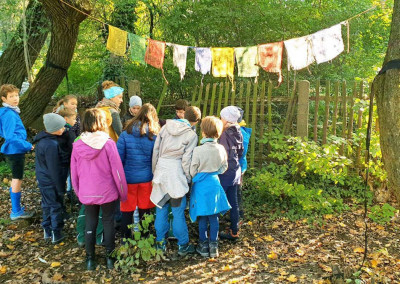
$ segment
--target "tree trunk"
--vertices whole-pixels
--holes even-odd
[[[377,75],[374,80],[372,88],[377,100],[377,107],[379,120],[380,142],[385,169],[388,175],[388,187],[390,191],[394,193],[400,203],[400,115],[399,111],[400,101],[400,69],[391,69],[381,75]],[[386,56],[383,65],[392,60],[400,59],[400,0],[395,0],[394,4],[391,27],[391,31]]]
[[[22,19],[12,40],[0,58],[0,85],[5,84],[12,84],[20,88],[27,75],[24,55],[23,28],[23,22]],[[27,42],[29,58],[29,62],[33,65],[37,58],[44,44],[48,34],[50,24],[49,20],[46,16],[41,3],[34,0],[31,0],[28,5],[26,10],[27,34]]]
[[[70,65],[73,55],[79,31],[79,25],[87,16],[66,5],[59,1],[49,0],[41,0],[43,6],[51,21],[51,39],[46,58],[46,64],[40,70],[34,82],[27,91],[27,95],[22,98],[20,106],[21,108],[21,117],[25,125],[28,126],[44,113],[43,112],[50,101],[52,96],[65,76]],[[71,4],[81,10],[86,10],[81,6]],[[70,3],[72,1],[65,1]]]

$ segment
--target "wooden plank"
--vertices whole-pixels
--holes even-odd
[[[357,125],[357,129],[361,129],[362,128],[363,120],[363,111],[361,108],[358,112],[358,118]],[[356,167],[360,167],[361,146],[362,145],[360,145],[357,147],[356,154]],[[361,81],[359,86],[359,90],[358,97],[361,101],[363,99],[364,85],[363,86],[364,82],[362,81]],[[358,143],[360,144],[362,143]]]
[[[245,114],[245,120],[248,124],[249,120],[249,111],[250,105],[251,89],[251,85],[252,85],[250,81],[247,84],[246,97]]]
[[[193,89],[192,94],[192,98],[190,103],[192,104],[190,105],[195,105],[196,103],[196,96],[198,88],[198,86],[195,86]]]
[[[204,85],[202,84],[201,84],[199,89],[198,98],[197,96],[196,106],[200,108],[201,106],[202,101],[203,89]]]
[[[303,80],[298,83],[298,92],[297,115],[297,123],[296,136],[305,139],[307,139],[308,135],[308,130],[309,108],[309,99],[310,85],[309,81],[305,80]]]
[[[348,140],[352,140],[353,129],[354,117],[354,100],[356,99],[357,95],[357,83],[358,82],[354,81],[353,88],[349,99],[350,103],[349,119],[348,126],[348,132],[347,138]]]
[[[233,82],[232,87],[233,85],[232,89],[231,98],[231,105],[235,105],[236,89],[236,82]]]
[[[206,115],[208,102],[210,87],[210,83],[209,82],[206,86],[205,95],[203,106],[202,115],[203,119]]]
[[[313,139],[316,143],[318,140],[318,125],[319,111],[319,107],[320,83],[320,79],[318,79],[316,83],[315,92],[315,101],[314,120],[314,125],[313,132],[314,136]]]
[[[347,85],[345,79],[342,83],[342,100],[341,104],[342,110],[342,138],[346,139],[347,123]],[[340,155],[343,155],[344,153],[344,144],[342,144],[339,151]]]
[[[253,87],[253,91],[252,110],[252,119],[251,123],[252,131],[250,146],[250,167],[254,169],[255,152],[255,148],[256,132],[257,134],[256,128],[256,124],[257,116],[256,118],[257,110],[257,103],[258,83],[254,83]]]
[[[213,83],[212,93],[211,98],[210,106],[209,115],[214,115],[214,109],[215,99],[216,93],[217,83]]]
[[[334,92],[334,108],[332,120],[332,135],[336,136],[337,119],[338,111],[338,107],[339,89],[340,83],[338,80],[336,83],[335,81]]]
[[[239,95],[239,99],[238,106],[242,108],[243,110],[243,105],[242,101],[243,103],[242,98],[243,100],[244,83],[242,81],[240,84]]]
[[[265,79],[261,84],[261,89],[260,98],[261,102],[260,107],[260,125],[259,146],[258,163],[258,167],[261,168],[264,154],[264,143],[261,142],[264,136],[264,123],[265,119],[264,115],[265,111],[265,98],[266,84]],[[272,83],[268,86],[272,88]]]
[[[322,144],[326,144],[327,142],[327,134],[329,118],[330,99],[330,82],[328,79],[326,82],[326,94],[324,99],[325,101],[325,117],[323,127],[323,131]]]
[[[218,101],[217,114],[215,115],[219,116],[220,114],[222,102],[223,91],[224,85],[223,83],[220,83],[219,88],[219,92]]]
[[[163,89],[161,93],[161,94],[157,107],[157,113],[159,113],[162,103],[166,95],[167,91],[167,85],[168,84],[164,83]]]
[[[272,92],[273,86],[272,82],[269,82],[268,87],[268,95],[267,99],[268,109],[268,132],[271,133],[272,131]],[[265,101],[262,101],[262,105],[264,102]]]
[[[224,100],[224,104],[223,108],[224,107],[228,106],[229,99],[229,96],[230,84],[228,80],[226,83],[225,81],[225,93]]]

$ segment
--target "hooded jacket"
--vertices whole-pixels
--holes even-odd
[[[239,125],[233,124],[226,129],[222,134],[219,140],[219,143],[224,146],[228,156],[228,167],[227,171],[223,174],[219,175],[220,181],[222,186],[231,186],[235,185],[240,184],[241,172],[239,161],[243,154],[244,149],[243,146],[243,137],[241,133]]]
[[[50,134],[42,130],[34,139],[34,143],[36,143],[35,156],[35,165],[36,177],[40,188],[51,187],[55,186],[58,192],[65,192],[66,181],[68,173],[68,169],[65,165],[63,159],[64,153],[60,148],[57,140],[58,136]]]
[[[115,142],[111,140],[109,136],[103,132],[99,131],[92,133],[85,132],[81,134],[80,139],[73,144],[73,148],[71,160],[71,179],[75,192],[81,203],[88,205],[99,205],[111,202],[119,199],[124,202],[127,198],[127,185],[121,160],[118,153]]]

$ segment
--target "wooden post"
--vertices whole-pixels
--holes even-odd
[[[224,85],[225,84],[221,83],[220,82],[219,89],[218,103],[217,114],[215,115],[219,116],[220,114],[222,102],[223,91]]]
[[[354,100],[356,99],[357,95],[357,83],[358,82],[354,81],[353,88],[350,98],[350,110],[349,117],[348,130],[348,134],[347,138],[348,140],[352,140],[353,129],[354,113]]]
[[[267,100],[268,108],[268,132],[271,133],[272,131],[272,89],[273,87],[272,82],[269,82],[268,87],[268,102]]]
[[[160,109],[165,96],[167,92],[167,85],[165,82],[164,85],[159,101],[157,107],[157,113],[159,114]]]
[[[346,139],[347,123],[347,85],[345,79],[342,83],[342,100],[341,104],[342,108],[342,138]],[[344,144],[342,144],[340,148],[340,155],[343,155],[344,153]]]
[[[245,121],[248,122],[249,120],[249,109],[251,93],[251,84],[250,80],[247,84],[246,97],[245,114]]]
[[[210,108],[209,115],[214,115],[214,109],[215,99],[216,93],[217,83],[213,83],[212,95],[211,96]]]
[[[319,109],[319,102],[320,84],[320,79],[318,79],[316,83],[315,91],[316,89],[315,98],[315,102],[314,121],[314,127],[313,131],[314,137],[314,141],[317,142],[318,140],[318,127]]]
[[[192,98],[190,103],[192,104],[190,105],[194,105],[192,106],[196,105],[196,97],[198,86],[195,86],[193,89]]]
[[[235,105],[236,88],[236,83],[234,82],[233,81],[232,88],[231,101],[231,105]]]
[[[290,133],[290,130],[292,126],[293,119],[295,108],[295,104],[297,97],[296,92],[298,85],[297,87],[298,82],[295,81],[293,85],[292,95],[291,96],[288,106],[286,117],[283,128],[283,134],[286,135]]]
[[[253,92],[252,111],[252,119],[251,123],[252,131],[250,146],[250,167],[254,169],[255,151],[255,147],[256,135],[257,131],[256,130],[257,110],[257,99],[258,87],[258,83],[253,84]]]
[[[198,98],[197,96],[196,106],[200,108],[202,100],[203,89],[204,85],[202,84],[201,84],[199,89]]]
[[[205,97],[203,105],[202,115],[203,119],[206,115],[208,102],[210,88],[210,84],[209,82],[206,86]]]
[[[338,111],[338,107],[339,91],[339,87],[340,83],[338,80],[336,83],[335,81],[334,94],[334,109],[332,121],[332,135],[334,135],[336,136],[337,119]]]
[[[239,101],[238,106],[242,108],[243,110],[243,98],[244,84],[242,81],[240,84],[239,97]]]
[[[261,85],[261,90],[260,99],[261,103],[260,108],[260,123],[259,148],[258,163],[258,167],[261,168],[264,154],[264,145],[265,144],[260,141],[264,138],[264,123],[265,119],[264,115],[265,111],[265,99],[266,83],[264,80]],[[270,84],[272,88],[272,83],[270,83]],[[255,133],[251,134],[254,135],[254,134]],[[268,91],[269,93],[269,88]]]
[[[229,96],[230,84],[228,80],[226,83],[225,81],[225,91],[224,104],[223,108],[224,107],[228,106],[229,98]]]
[[[140,96],[140,81],[136,80],[130,80],[128,83],[128,93],[129,97],[136,96]]]
[[[358,112],[358,118],[357,129],[361,129],[362,128],[363,120],[363,111],[361,108]],[[361,146],[360,144],[357,148],[356,155],[356,167],[360,167]],[[361,100],[363,99],[363,95],[364,85],[363,87],[364,82],[362,81],[361,80],[359,87],[359,99]]]
[[[323,131],[322,144],[326,144],[327,142],[327,134],[329,118],[330,99],[330,82],[328,79],[326,82],[326,86],[325,105],[325,118],[323,126]]]
[[[309,81],[303,80],[298,83],[298,100],[297,123],[297,134],[296,136],[306,139],[308,136],[308,129],[309,107],[309,99],[310,85]]]

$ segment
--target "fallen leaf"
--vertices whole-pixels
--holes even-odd
[[[221,269],[224,271],[229,271],[233,268],[228,264]]]
[[[378,260],[374,259],[373,259],[369,262],[371,262],[371,266],[374,268],[376,268],[377,267],[379,263]]]
[[[52,278],[52,280],[56,281],[60,281],[63,277],[63,275],[57,272],[57,273],[54,274]]]
[[[304,256],[305,252],[301,249],[296,249],[296,254],[299,256]]]
[[[358,253],[364,253],[365,249],[364,251],[364,248],[358,247],[354,249],[353,252]]]
[[[61,263],[59,262],[52,262],[51,264],[51,268],[52,266],[53,268],[61,266]]]
[[[13,242],[19,239],[19,237],[20,239],[22,235],[16,234],[15,236],[9,239],[9,240]]]
[[[294,283],[298,281],[297,277],[294,275],[290,275],[287,279],[289,282]]]
[[[0,257],[7,257],[11,255],[13,253],[9,252],[0,251]]]
[[[170,276],[168,277],[173,276],[173,273],[171,271],[167,271],[169,272],[166,272],[166,276]]]
[[[5,274],[7,271],[7,266],[0,266],[0,274]]]
[[[332,272],[332,268],[326,265],[319,263],[318,264],[319,266],[323,271],[331,273]]]
[[[263,239],[269,242],[275,241],[274,240],[274,238],[270,235],[266,236],[264,236]]]
[[[258,265],[256,264],[250,264],[249,267],[256,269],[258,269]]]
[[[253,224],[251,220],[250,222],[249,220],[248,225],[252,226]]]
[[[327,214],[323,217],[326,219],[332,219],[333,217],[333,215],[331,214]]]
[[[237,283],[240,281],[238,279],[235,279],[231,280],[227,283],[234,284],[232,283]]]
[[[16,247],[15,246],[11,245],[6,245],[8,249],[12,250]]]
[[[273,259],[274,260],[278,258],[278,256],[273,250],[270,254],[269,253],[267,257],[270,259]]]

